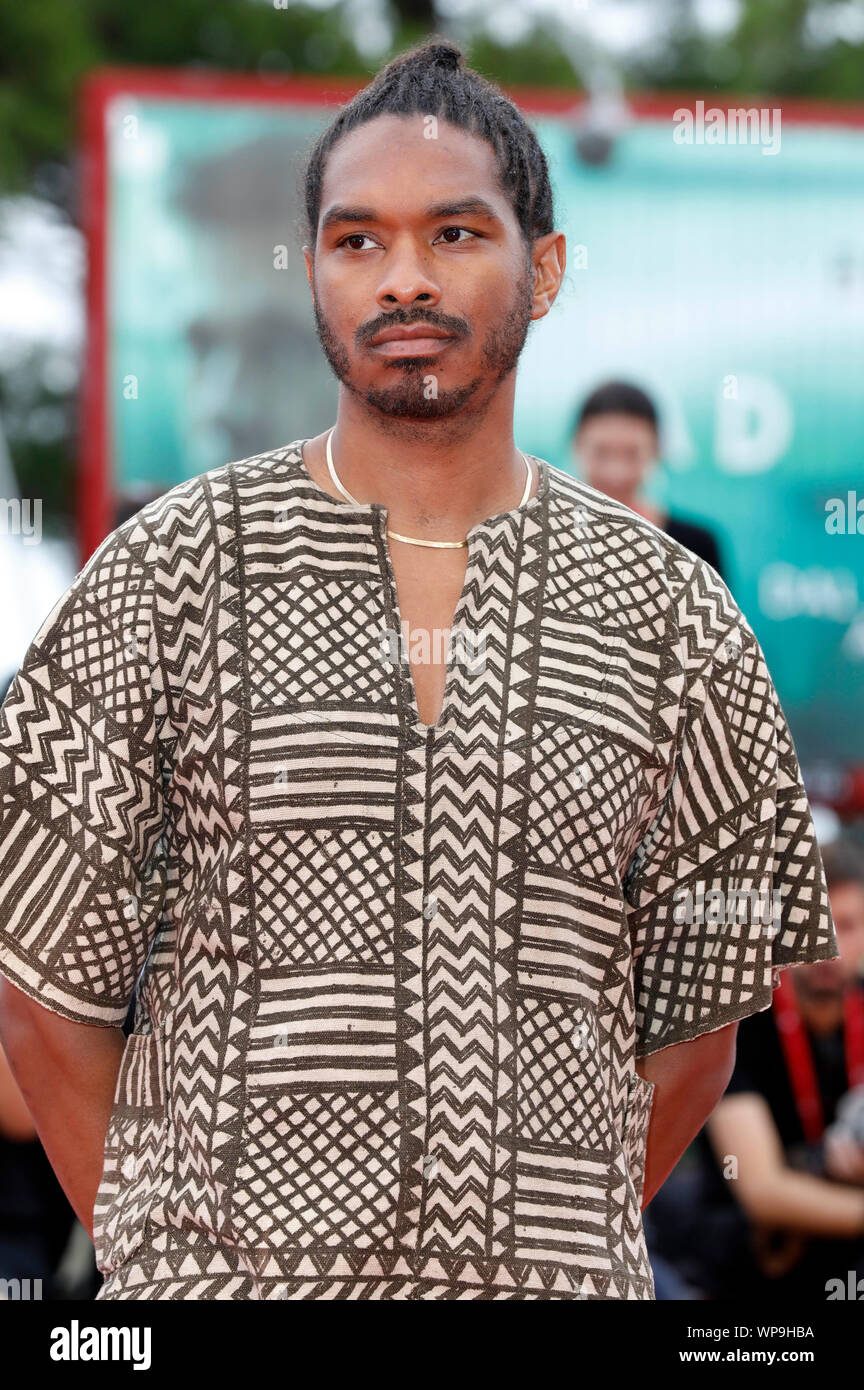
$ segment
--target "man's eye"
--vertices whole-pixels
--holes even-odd
[[[443,228],[439,235],[443,237],[448,233],[454,232],[459,233],[465,233],[470,237],[475,238],[478,234],[464,227],[456,226]],[[449,241],[448,244],[460,244],[458,241]]]
[[[350,234],[344,238],[339,242],[339,246],[348,245],[349,242],[356,241],[372,240],[367,234],[354,233],[356,234]],[[351,247],[352,250],[363,249],[356,247]]]

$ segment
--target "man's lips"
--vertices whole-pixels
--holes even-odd
[[[378,344],[373,345],[375,351],[381,355],[388,357],[408,357],[438,355],[445,349],[453,343],[454,339],[450,338],[426,337],[422,338],[389,340]]]
[[[372,339],[371,346],[382,355],[390,357],[399,356],[421,356],[438,354],[455,340],[452,336],[428,324],[419,324],[400,327],[393,327],[382,331]]]

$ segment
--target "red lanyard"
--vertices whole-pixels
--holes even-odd
[[[794,989],[787,972],[778,972],[779,982],[772,995],[775,1017],[798,1113],[807,1142],[817,1143],[825,1130],[825,1119],[809,1037],[800,1015]],[[864,993],[856,984],[844,991],[844,1045],[846,1074],[849,1087],[864,1084]]]

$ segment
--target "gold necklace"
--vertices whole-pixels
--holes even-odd
[[[388,529],[387,535],[399,541],[415,545],[436,548],[459,548],[468,546],[467,539],[459,541],[430,541],[405,536]],[[328,468],[332,481],[345,498],[354,505],[361,505],[344,487],[336,472],[332,454],[331,439],[335,425],[327,434],[326,451]],[[526,466],[527,476],[525,488],[518,506],[524,506],[528,499],[532,482],[532,473],[529,460],[523,452],[522,456]]]

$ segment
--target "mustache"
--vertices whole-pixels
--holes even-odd
[[[463,320],[447,315],[421,310],[411,314],[395,311],[359,328],[355,336],[358,346],[367,346],[376,334],[392,327],[408,327],[416,323],[428,324],[456,337],[465,337],[470,330],[469,325]]]

